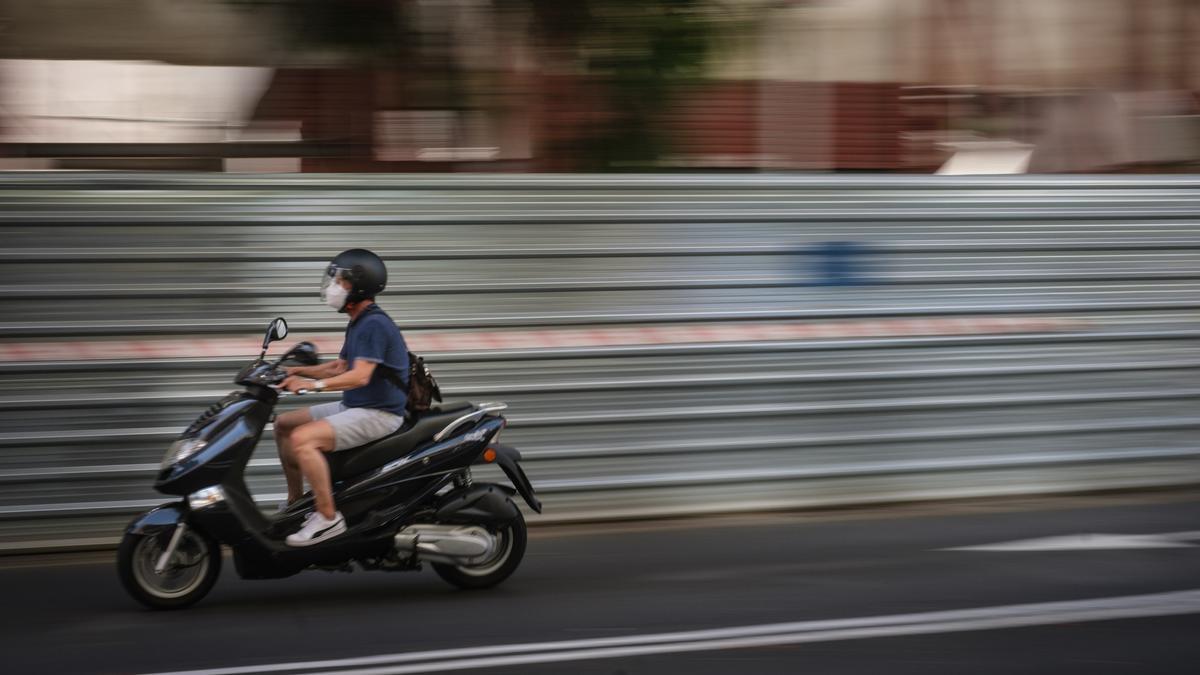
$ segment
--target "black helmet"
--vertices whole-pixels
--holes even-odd
[[[346,302],[351,303],[374,297],[385,289],[387,278],[387,271],[382,259],[374,253],[365,249],[351,249],[338,254],[327,267],[322,280],[321,295],[325,298],[325,290],[335,277],[349,281],[351,285]]]

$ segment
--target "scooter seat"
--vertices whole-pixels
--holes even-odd
[[[362,446],[326,454],[332,480],[337,481],[364,473],[408,454],[424,442],[428,441],[448,424],[474,408],[474,404],[467,402],[453,402],[440,404],[421,414],[392,434]]]

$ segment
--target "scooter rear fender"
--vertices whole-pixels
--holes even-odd
[[[542,513],[542,505],[535,495],[533,488],[528,478],[519,464],[521,457],[520,453],[516,448],[498,443],[492,443],[488,447],[496,452],[495,461],[513,484],[516,490],[533,510],[538,513]]]

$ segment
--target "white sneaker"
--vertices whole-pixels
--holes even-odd
[[[315,544],[335,537],[345,532],[347,528],[344,517],[339,511],[332,520],[327,519],[318,512],[314,511],[306,519],[303,525],[297,532],[290,535],[286,538],[286,543],[291,546],[305,546]]]

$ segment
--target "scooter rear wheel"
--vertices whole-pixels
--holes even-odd
[[[441,578],[455,586],[464,589],[480,589],[492,587],[502,582],[514,572],[522,560],[527,544],[526,524],[518,511],[516,519],[506,525],[496,528],[489,528],[497,540],[497,551],[486,560],[470,566],[439,563],[433,563],[432,567]]]
[[[219,576],[221,564],[220,545],[208,535],[189,528],[180,539],[175,554],[161,575],[154,569],[166,546],[165,537],[149,534],[125,534],[118,550],[118,574],[124,588],[135,600],[152,609],[173,609],[186,607],[198,601],[208,594]]]

